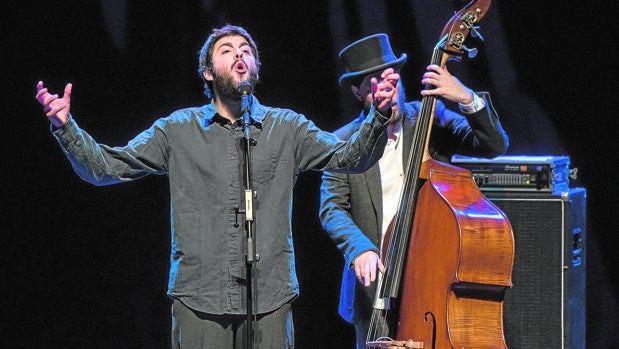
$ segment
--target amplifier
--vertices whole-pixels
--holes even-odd
[[[452,164],[464,168],[469,169],[480,190],[485,191],[528,191],[558,193],[565,191],[569,188],[570,160],[569,156],[556,156],[546,155],[542,156],[518,155],[499,156],[491,159],[460,156],[455,154],[452,158]]]
[[[570,188],[561,194],[505,191],[501,192],[486,192],[485,196],[501,209],[509,219],[514,234],[515,252],[512,279],[513,287],[506,291],[503,310],[504,336],[509,349],[586,349],[586,304],[587,225],[587,193],[585,188]]]

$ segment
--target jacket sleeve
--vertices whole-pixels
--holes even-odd
[[[362,253],[371,250],[378,252],[378,249],[364,233],[360,229],[353,220],[351,212],[350,195],[351,192],[348,180],[349,175],[325,171],[322,176],[322,180],[320,190],[320,206],[319,213],[321,222],[323,228],[335,243],[344,256],[345,261],[345,265],[351,265],[356,257]]]
[[[491,158],[505,153],[509,144],[508,137],[500,122],[499,117],[487,92],[477,92],[485,101],[485,107],[475,113],[463,115],[446,108],[442,101],[437,101],[436,109],[435,128],[432,135],[435,139],[432,143],[434,153],[430,154],[435,158],[443,156],[442,160],[449,160],[453,154]]]

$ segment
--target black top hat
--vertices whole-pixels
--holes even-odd
[[[339,56],[346,68],[346,72],[340,77],[339,82],[340,86],[348,86],[355,77],[362,77],[368,74],[394,66],[398,69],[407,61],[407,56],[404,52],[398,59],[393,52],[387,35],[383,33],[379,33],[365,37],[349,45],[339,52]]]

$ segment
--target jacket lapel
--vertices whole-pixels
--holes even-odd
[[[376,222],[377,226],[375,231],[379,232],[381,228],[383,211],[382,204],[382,189],[380,173],[380,168],[378,163],[377,163],[366,171],[364,175],[368,188],[371,203],[374,209],[374,213],[376,218]]]

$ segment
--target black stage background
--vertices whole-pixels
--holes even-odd
[[[331,131],[351,119],[352,98],[336,84],[343,68],[337,59],[337,52],[351,41],[376,32],[389,32],[396,53],[407,52],[410,58],[402,73],[409,97],[417,98],[420,77],[441,30],[453,12],[465,4],[455,0],[374,1],[196,1],[165,2],[102,0],[98,1],[14,1],[0,9],[2,32],[2,113],[4,124],[1,255],[3,288],[0,342],[11,348],[70,347],[165,348],[169,340],[169,301],[166,295],[169,245],[169,207],[166,177],[150,176],[138,182],[99,188],[80,181],[48,131],[49,125],[34,98],[36,82],[43,79],[52,91],[61,93],[65,83],[74,83],[72,111],[81,126],[106,144],[121,145],[158,118],[182,107],[205,104],[197,71],[197,52],[212,28],[228,23],[246,26],[258,44],[263,64],[260,83],[255,92],[264,104],[292,108],[307,115],[323,128]],[[588,280],[587,319],[588,348],[610,348],[617,342],[616,228],[618,211],[614,169],[618,167],[615,106],[616,102],[614,19],[611,10],[588,2],[566,1],[495,1],[481,26],[486,39],[477,58],[449,65],[449,69],[475,90],[490,90],[512,144],[508,154],[569,155],[580,176],[573,184],[588,190]],[[342,257],[322,230],[317,217],[319,173],[305,173],[297,183],[293,220],[301,295],[294,305],[297,348],[352,348],[352,330],[336,315]]]

